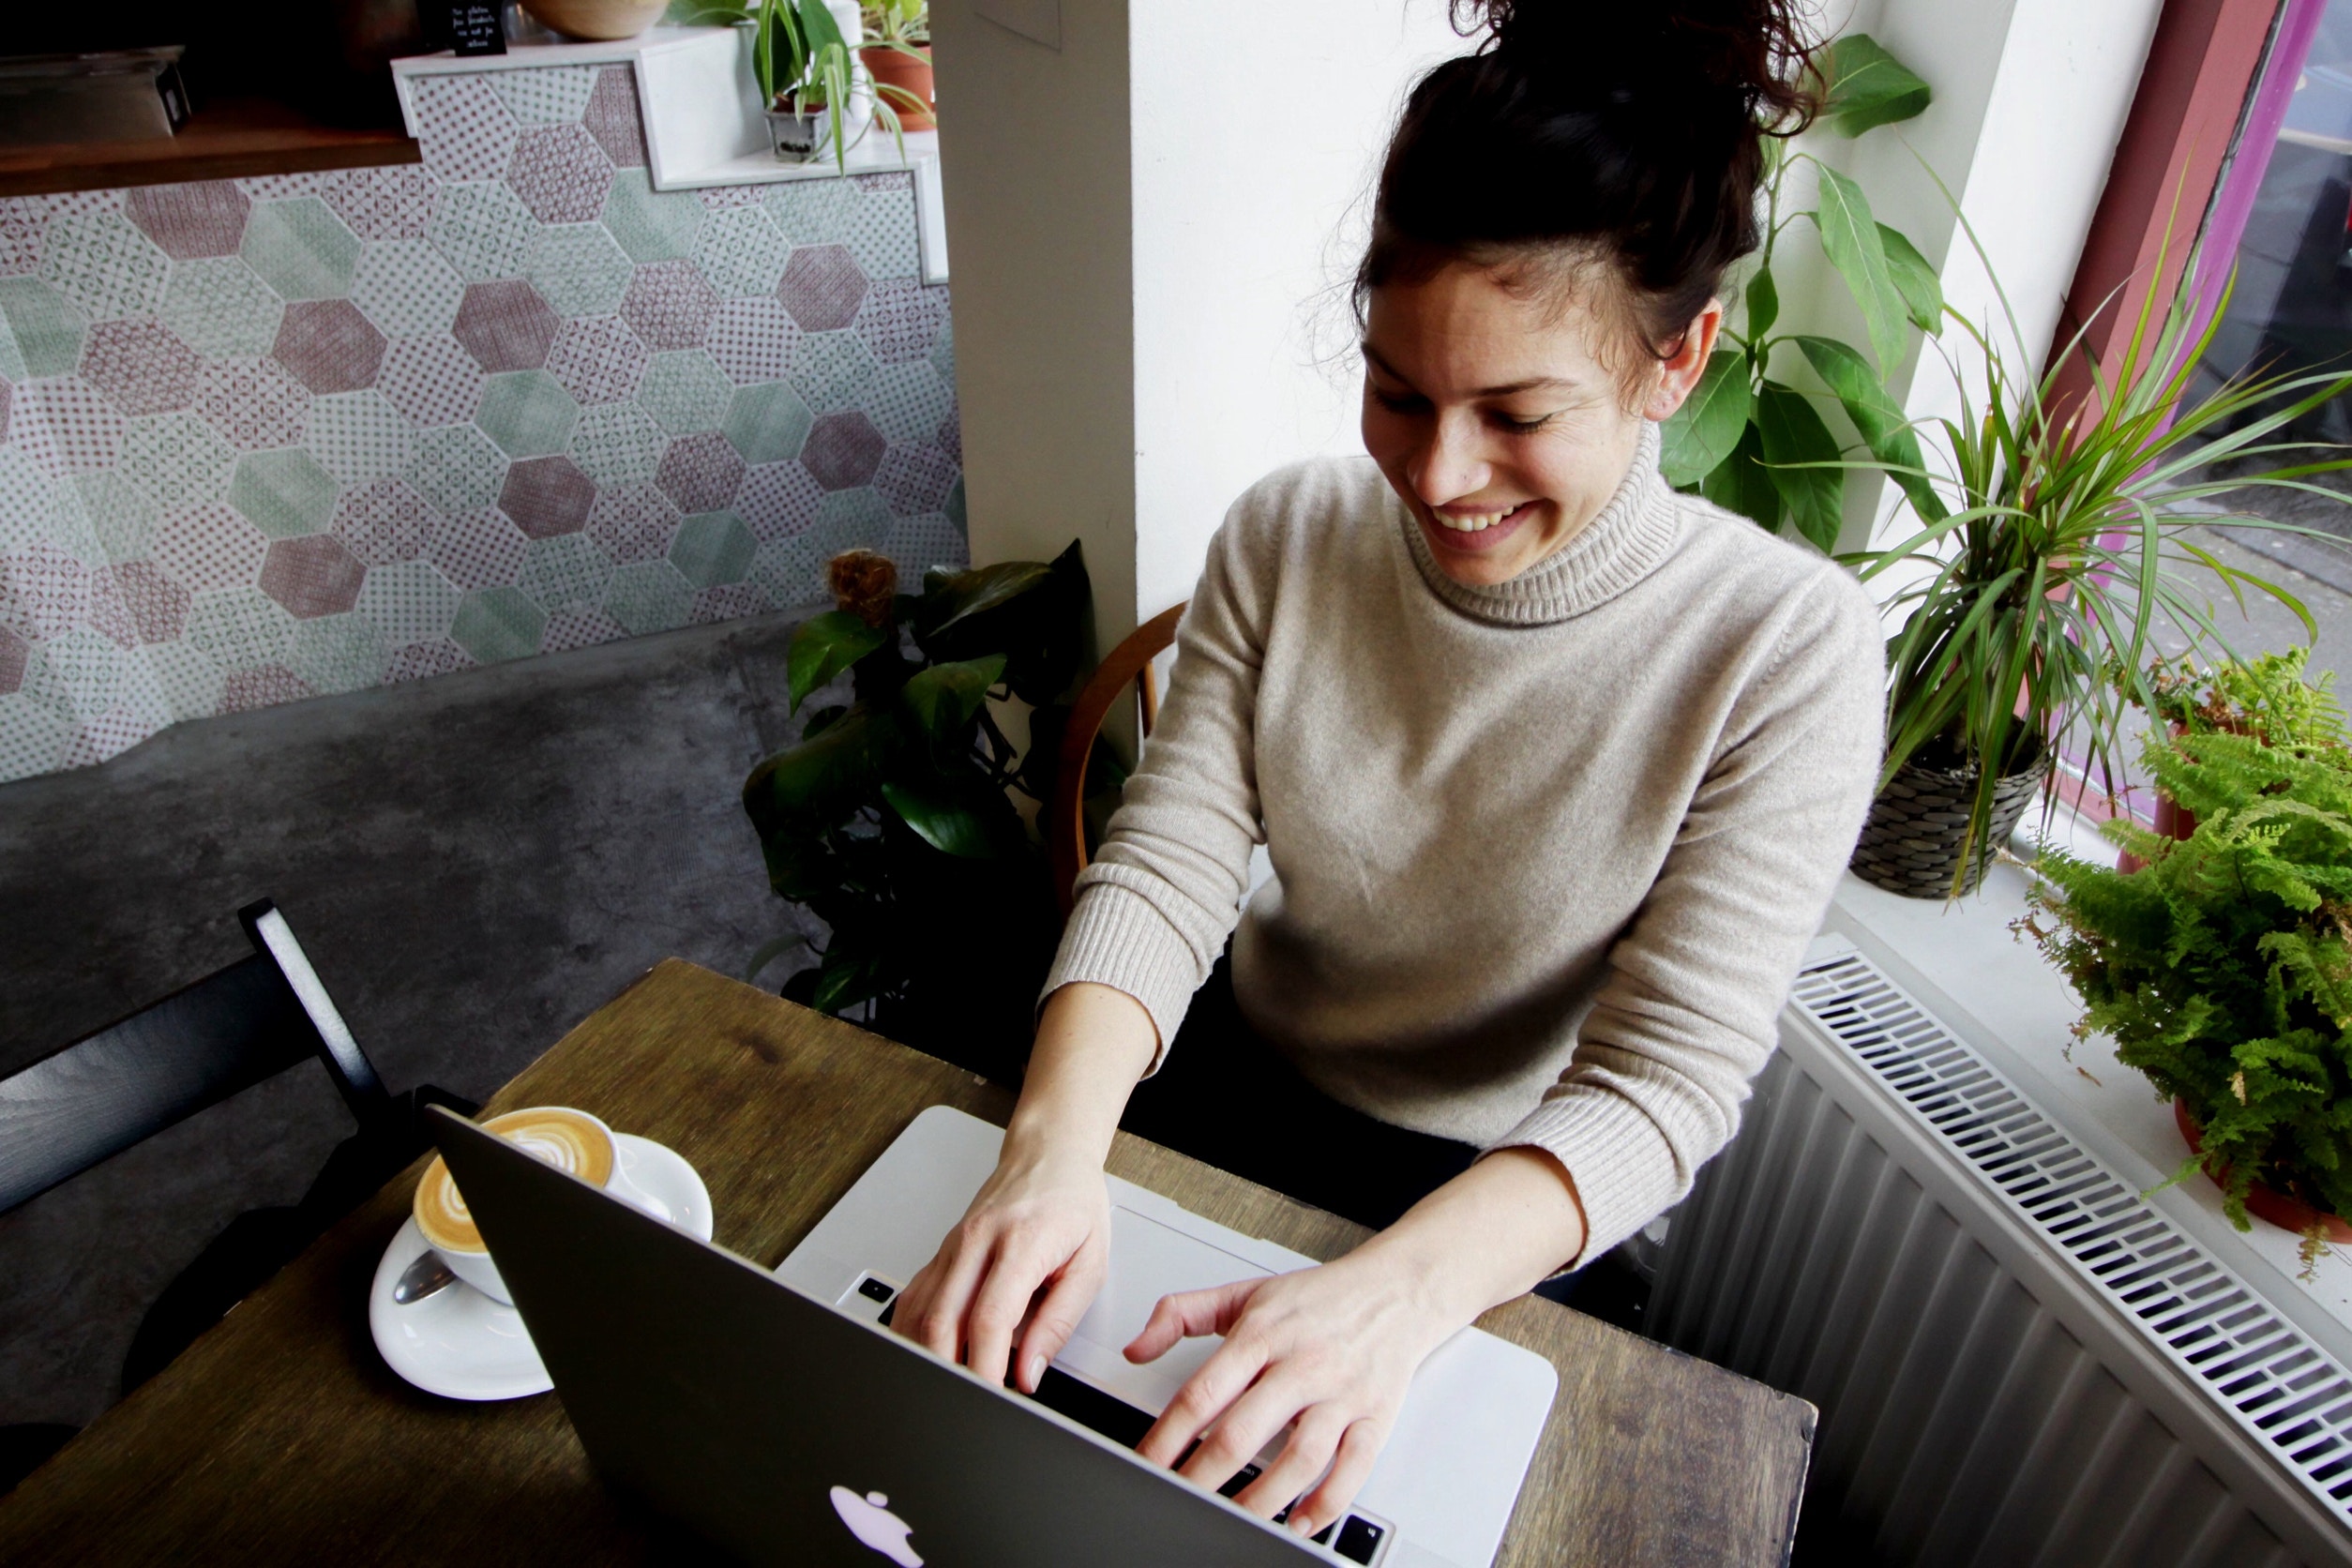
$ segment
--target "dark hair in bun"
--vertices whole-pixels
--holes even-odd
[[[1674,341],[1715,293],[1726,265],[1759,244],[1754,208],[1763,164],[1762,136],[1794,134],[1813,112],[1810,44],[1794,0],[1451,0],[1457,28],[1488,33],[1480,50],[1437,66],[1414,87],[1387,151],[1378,187],[1371,242],[1355,279],[1360,310],[1370,291],[1392,279],[1420,279],[1451,259],[1525,269],[1545,279],[1558,264],[1606,264],[1621,284],[1632,324],[1652,353]]]

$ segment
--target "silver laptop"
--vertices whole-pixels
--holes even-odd
[[[1349,1513],[1321,1543],[1341,1560],[1389,1568],[1487,1568],[1498,1548],[1553,1402],[1558,1374],[1545,1357],[1471,1328],[1443,1345],[1419,1371],[1389,1442]],[[1040,1388],[1039,1400],[1125,1445],[1138,1441],[1180,1386],[1215,1349],[1214,1339],[1186,1340],[1154,1363],[1133,1366],[1122,1355],[1163,1295],[1312,1266],[1303,1255],[1209,1221],[1130,1182],[1110,1178],[1111,1240],[1106,1284]],[[1002,1129],[945,1106],[922,1112],[775,1271],[780,1280],[849,1312],[879,1321],[904,1282],[930,1258],[997,1163]],[[1256,1475],[1253,1468],[1227,1486],[1229,1495]]]
[[[753,1264],[669,1227],[445,1112],[433,1113],[433,1133],[473,1210],[584,1447],[608,1483],[745,1560],[844,1565],[1001,1564],[1265,1565],[1354,1560],[1396,1568],[1481,1568],[1491,1558],[1548,1409],[1555,1380],[1547,1362],[1471,1331],[1444,1346],[1417,1380],[1397,1433],[1355,1513],[1312,1545],[1137,1457],[1104,1427],[1131,1442],[1150,1418],[1149,1390],[1112,1382],[1078,1341],[1050,1379],[1061,1398],[1041,1403],[989,1384],[882,1327],[897,1282],[929,1255],[993,1163],[997,1129],[940,1107],[922,1116],[778,1270],[789,1289]],[[1112,1280],[1083,1343],[1093,1346],[1137,1298],[1307,1261],[1205,1222],[1123,1183],[1116,1183]],[[1473,1518],[1444,1491],[1466,1468],[1447,1444],[1473,1446],[1499,1458]],[[825,1289],[805,1283],[838,1257],[864,1211],[877,1227]],[[914,1201],[894,1197],[900,1178],[953,1184]],[[929,1227],[927,1243],[886,1232],[892,1214]]]

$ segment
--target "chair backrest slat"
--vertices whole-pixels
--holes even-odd
[[[7,1212],[108,1157],[321,1051],[320,1038],[274,962],[258,953],[0,1080],[0,1213]]]

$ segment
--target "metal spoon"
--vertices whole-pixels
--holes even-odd
[[[457,1277],[436,1252],[429,1249],[418,1256],[404,1271],[396,1282],[391,1292],[393,1301],[400,1305],[413,1304],[437,1293],[456,1281]]]

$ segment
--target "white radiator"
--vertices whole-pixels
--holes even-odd
[[[1649,1316],[1655,1338],[1811,1400],[1822,1411],[1800,1538],[1815,1560],[1936,1565],[2110,1564],[2147,1568],[2352,1563],[2352,1378],[2300,1330],[2031,1104],[1978,1052],[1845,938],[1817,944],[1783,1019],[1781,1048],[1760,1078],[1741,1132],[1673,1216],[1659,1258]]]

